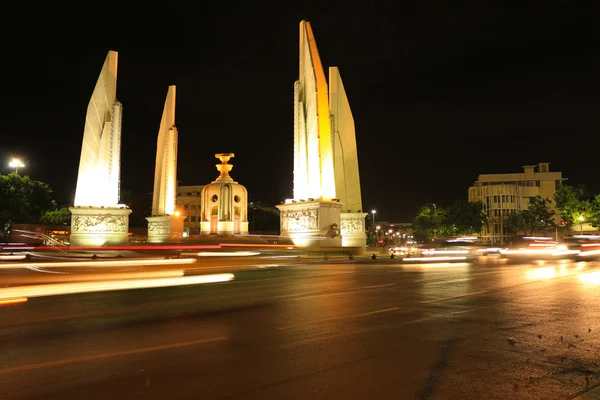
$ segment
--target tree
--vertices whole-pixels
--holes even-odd
[[[523,214],[523,211],[518,211],[508,215],[504,218],[503,225],[506,232],[509,236],[515,237],[520,232],[525,230],[526,226]]]
[[[71,213],[67,207],[63,207],[61,208],[56,208],[52,210],[49,210],[41,217],[40,222],[44,224],[53,225],[69,225],[71,217]]]
[[[442,235],[443,233],[443,211],[441,207],[437,207],[437,204],[429,203],[421,207],[418,212],[417,215],[413,221],[413,228],[417,237],[425,239]]]
[[[583,191],[578,188],[574,188],[566,184],[562,183],[558,186],[554,197],[557,208],[560,212],[564,221],[566,221],[569,225],[578,223],[578,217],[583,216],[587,221],[590,216],[590,212],[593,206],[592,202],[583,199]]]
[[[600,228],[600,194],[599,194],[594,197],[592,201],[588,202],[590,203],[588,221],[592,226],[596,228]]]
[[[537,230],[545,230],[546,228],[554,226],[553,215],[554,217],[555,212],[549,208],[551,201],[550,199],[544,199],[540,195],[530,198],[529,206],[527,210],[523,210],[521,213],[525,230],[531,235]]]
[[[415,237],[423,238],[427,238],[439,236],[448,236],[471,235],[481,232],[483,225],[487,223],[487,216],[484,211],[482,202],[469,202],[465,200],[454,201],[450,206],[439,206],[435,204],[427,204],[422,207],[413,221],[413,227],[415,231]]]
[[[487,222],[487,217],[482,202],[470,202],[466,200],[459,200],[451,204],[451,205],[444,214],[445,219],[443,223],[447,232],[451,232],[452,235],[473,235],[481,232],[483,227]]]
[[[56,205],[51,198],[52,189],[47,184],[39,181],[33,180],[28,176],[21,176],[14,173],[6,175],[0,175],[0,225],[4,226],[13,223],[37,223],[47,210],[51,209]]]

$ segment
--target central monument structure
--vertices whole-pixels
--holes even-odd
[[[72,214],[70,241],[71,245],[95,246],[121,244],[128,242],[129,215],[131,211],[127,206],[119,203],[120,176],[121,136],[122,106],[116,99],[118,52],[109,51],[89,103],[87,110],[74,204],[70,209]]]
[[[175,122],[176,87],[170,85],[165,102],[158,135],[152,210],[152,216],[146,218],[148,222],[148,242],[153,243],[167,242],[173,239],[181,239],[183,232],[183,217],[175,210],[177,178],[177,161],[178,133]]]
[[[294,85],[294,198],[278,206],[281,212],[281,235],[290,237],[298,247],[345,247],[366,248],[365,224],[366,213],[362,212],[362,205],[354,121],[338,68],[329,66],[329,85],[327,80],[310,23],[306,21],[300,21],[300,47],[299,78]]]

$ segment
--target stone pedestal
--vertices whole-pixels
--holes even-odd
[[[126,207],[87,207],[76,206],[68,208],[72,213],[71,224],[70,244],[76,246],[88,246],[119,245],[128,243],[129,223],[129,214],[133,211]]]
[[[152,243],[160,243],[169,242],[173,240],[180,240],[183,236],[183,218],[179,216],[169,215],[160,216],[146,217],[148,224],[148,229],[147,242]]]
[[[280,224],[281,236],[290,238],[297,247],[342,247],[342,237],[340,233],[340,218],[342,203],[322,200],[318,201],[292,202],[276,206],[281,211],[280,218]]]
[[[364,249],[366,248],[366,242],[365,219],[368,214],[366,213],[341,213],[340,220],[341,218],[341,223],[342,247],[348,247]]]

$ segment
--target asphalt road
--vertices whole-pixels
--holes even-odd
[[[491,399],[570,399],[578,393],[600,383],[600,278],[588,274],[600,269],[600,264],[589,263],[498,265],[404,265],[397,263],[372,261],[364,262],[273,267],[234,272],[236,281],[187,287],[137,290],[39,298],[0,309],[0,399]]]

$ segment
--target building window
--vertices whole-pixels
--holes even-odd
[[[216,194],[211,197],[211,201],[214,203],[217,202],[218,198],[218,197]]]
[[[239,203],[241,200],[240,196],[236,195],[235,194],[234,199],[235,203]]]
[[[540,180],[536,181],[536,186],[539,187],[540,187],[540,181],[538,181]]]

